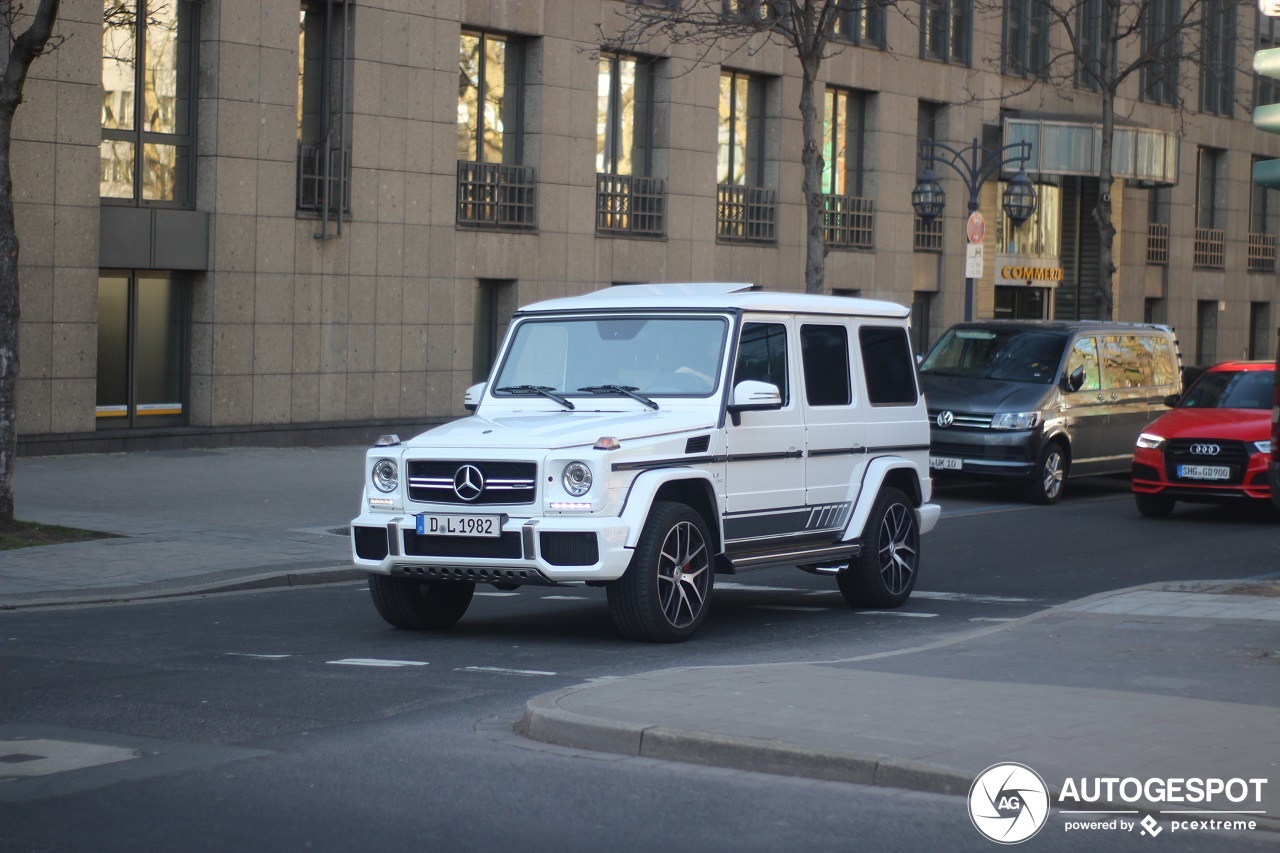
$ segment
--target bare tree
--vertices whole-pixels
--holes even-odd
[[[60,41],[51,35],[60,7],[59,0],[40,0],[27,28],[19,33],[15,25],[24,17],[22,4],[0,1],[0,25],[8,42],[7,58],[0,81],[0,524],[10,524],[14,517],[13,479],[17,440],[16,405],[16,389],[19,372],[19,244],[15,223],[10,151],[13,120],[17,108],[23,101],[23,92],[29,68],[36,58],[57,47]]]
[[[1252,9],[1249,0],[977,0],[976,9],[998,16],[1016,1],[1023,9],[1025,33],[1034,31],[1033,18],[1038,17],[1045,29],[1043,53],[1013,51],[1007,43],[999,56],[988,60],[1000,70],[1024,75],[1024,84],[1001,92],[1001,100],[1040,87],[1051,87],[1060,93],[1096,94],[1099,100],[1100,145],[1099,196],[1092,214],[1097,230],[1100,248],[1099,275],[1093,295],[1101,319],[1113,318],[1114,239],[1117,232],[1112,215],[1113,155],[1118,106],[1124,87],[1135,85],[1146,99],[1180,113],[1196,106],[1191,101],[1197,84],[1202,95],[1234,101],[1236,94],[1229,83],[1235,69],[1222,47],[1238,35],[1227,31],[1232,11]]]
[[[694,45],[698,51],[696,62],[706,61],[713,53],[722,58],[739,50],[756,51],[765,43],[777,43],[789,49],[800,62],[802,77],[800,105],[803,139],[802,161],[806,224],[806,252],[805,281],[807,293],[823,293],[826,249],[824,226],[822,99],[818,84],[822,61],[843,50],[843,44],[833,39],[842,16],[871,13],[884,14],[893,0],[648,0],[619,4],[617,14],[625,21],[619,33],[605,40],[608,50],[632,50],[649,43]]]

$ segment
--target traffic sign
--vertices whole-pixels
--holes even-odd
[[[985,220],[980,212],[974,211],[969,216],[966,227],[966,232],[970,243],[976,245],[984,243],[985,231]]]
[[[984,266],[983,246],[979,243],[974,243],[966,246],[965,271],[965,277],[972,279],[980,278],[983,276]]]
[[[1260,12],[1265,16],[1274,17],[1280,17],[1280,0],[1259,0],[1258,4]]]

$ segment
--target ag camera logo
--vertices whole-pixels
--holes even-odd
[[[976,829],[987,838],[1000,844],[1016,844],[1033,837],[1046,823],[1050,808],[1049,792],[1042,778],[1032,768],[1016,763],[999,763],[988,768],[975,779],[969,794],[968,806],[971,819]]]

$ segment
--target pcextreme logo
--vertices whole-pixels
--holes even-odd
[[[1056,805],[1043,777],[1026,765],[1008,762],[992,765],[977,776],[969,792],[968,809],[975,828],[989,840],[1010,846],[1033,838],[1045,825],[1055,804],[1065,832],[1133,832],[1153,840],[1168,828],[1171,834],[1234,832],[1256,830],[1259,818],[1266,815],[1263,800],[1267,778],[1206,778],[1067,777],[1058,788]]]

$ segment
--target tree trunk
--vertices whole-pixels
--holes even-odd
[[[815,96],[817,67],[815,62],[813,70],[806,66],[803,77],[800,103],[803,131],[803,147],[802,154],[803,182],[806,216],[806,245],[805,284],[807,293],[823,293],[825,288],[825,257],[826,251],[825,234],[824,197],[822,183],[823,162],[822,153],[822,127],[819,102]]]
[[[1113,318],[1113,281],[1117,269],[1112,259],[1116,232],[1112,216],[1113,209],[1111,191],[1114,182],[1112,158],[1115,123],[1115,85],[1107,76],[1108,83],[1101,86],[1102,102],[1102,130],[1101,135],[1098,201],[1093,212],[1099,240],[1099,267],[1094,296],[1099,320],[1109,320]],[[1110,69],[1116,36],[1114,32],[1118,19],[1117,13],[1113,12],[1109,25],[1113,31],[1110,37],[1103,40],[1103,48],[1100,60],[1103,69]]]

